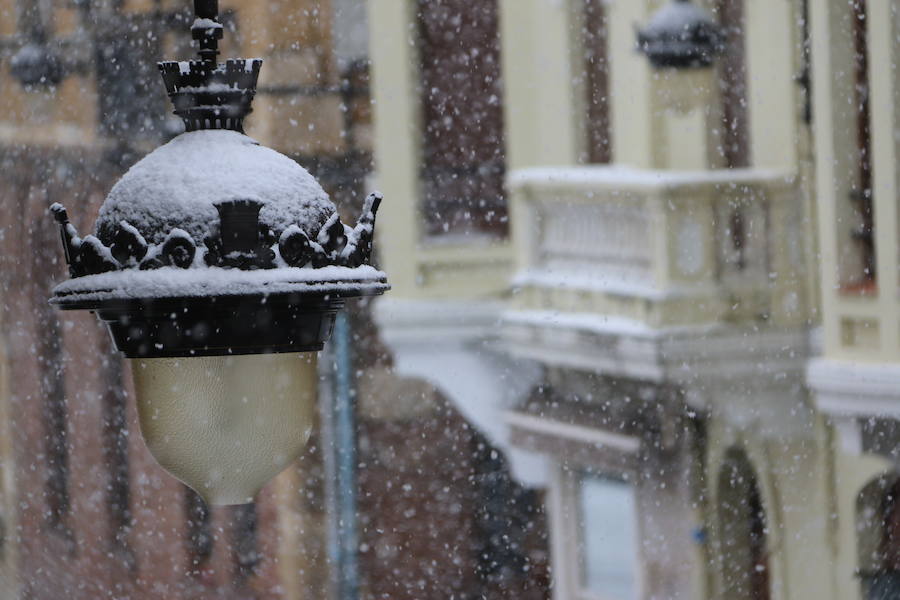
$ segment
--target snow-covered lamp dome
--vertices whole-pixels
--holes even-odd
[[[316,374],[312,356],[331,336],[337,313],[349,298],[382,294],[389,289],[385,274],[369,266],[376,214],[382,198],[377,192],[366,199],[356,227],[345,226],[324,190],[306,170],[287,157],[262,146],[243,133],[244,118],[249,114],[262,61],[256,59],[233,59],[219,64],[217,42],[222,36],[217,0],[195,0],[194,38],[200,42],[200,60],[159,64],[174,109],[184,122],[187,131],[135,164],[113,188],[101,209],[93,235],[79,236],[61,203],[50,207],[60,228],[71,279],[57,286],[51,301],[63,310],[91,310],[108,326],[117,348],[131,360],[141,427],[147,446],[161,465],[214,504],[247,503],[258,490],[301,452],[313,426]]]
[[[168,232],[178,226],[199,242],[214,234],[219,225],[220,216],[216,206],[224,200],[251,199],[261,204],[260,223],[277,236],[295,224],[309,237],[313,238],[336,209],[318,182],[298,163],[236,131],[226,130],[200,130],[182,134],[139,161],[113,188],[101,209],[97,223],[97,236],[105,245],[112,246],[121,223],[125,221],[138,230],[148,243],[161,243]]]

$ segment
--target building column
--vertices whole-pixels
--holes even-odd
[[[795,79],[801,69],[795,58],[802,40],[798,40],[798,29],[793,3],[780,0],[744,0],[746,42],[747,80],[750,125],[751,165],[759,168],[796,169],[798,165],[798,129],[801,110],[799,103],[799,87]]]
[[[635,24],[644,24],[652,13],[652,3],[645,0],[615,0],[607,5],[609,30],[610,98],[613,156],[614,162],[645,168],[653,168],[657,166],[654,158],[655,126],[653,119],[654,108],[652,100],[652,72],[646,57],[636,51]]]
[[[715,69],[654,69],[645,55],[637,50],[635,26],[644,26],[661,4],[656,0],[610,0],[606,6],[609,31],[610,106],[611,112],[613,159],[615,163],[645,169],[707,170],[713,164],[710,119],[719,119],[717,111],[709,111],[709,99],[717,96]]]
[[[547,499],[548,520],[550,535],[553,589],[552,600],[571,600],[576,598],[578,565],[580,560],[577,552],[578,541],[577,529],[574,525],[570,507],[573,492],[571,478],[566,467],[555,460],[548,469],[549,477]]]
[[[849,197],[856,160],[855,110],[850,99],[854,97],[853,80],[853,42],[850,24],[851,10],[846,2],[810,2],[811,42],[816,172],[816,186],[818,198],[821,277],[822,291],[822,308],[826,356],[841,354],[841,310],[839,292],[841,281],[841,243],[852,217]]]
[[[900,125],[900,85],[897,72],[892,67],[900,62],[900,50],[896,41],[900,34],[899,9],[893,0],[868,0],[868,32],[870,75],[871,144],[873,167],[873,195],[874,199],[876,260],[879,292],[879,312],[882,353],[894,361],[900,359],[900,313],[897,296],[900,285],[898,281],[898,220],[897,199],[900,192],[898,166],[900,143],[896,134]]]
[[[386,196],[380,215],[384,222],[390,224],[390,236],[379,236],[377,244],[382,260],[391,267],[391,282],[396,294],[407,296],[417,289],[417,261],[409,259],[409,253],[416,249],[421,236],[419,169],[421,162],[421,117],[419,108],[417,43],[413,0],[369,0],[369,19],[372,67],[372,95],[376,100],[374,104],[376,174],[378,187]]]

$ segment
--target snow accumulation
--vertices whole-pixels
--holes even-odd
[[[207,93],[228,92],[238,90],[237,83],[232,84],[222,83],[210,83],[207,85],[198,87],[196,86],[186,86],[178,88],[178,93]]]
[[[512,172],[509,177],[510,185],[514,187],[530,186],[583,185],[596,185],[642,187],[662,187],[692,185],[725,185],[780,184],[787,185],[792,183],[794,177],[789,172],[769,169],[730,169],[699,171],[673,171],[641,169],[622,165],[593,167],[543,167],[522,169]]]
[[[373,291],[386,289],[386,274],[368,265],[355,268],[330,266],[318,269],[286,268],[247,271],[214,267],[191,269],[168,267],[147,271],[131,269],[71,279],[57,286],[54,291],[56,299],[76,299],[80,301],[97,301],[151,298],[177,298],[301,292],[317,292],[367,289]]]
[[[206,29],[210,30],[217,29],[223,29],[223,25],[212,19],[204,18],[196,18],[192,26],[192,29]]]
[[[533,286],[551,289],[604,293],[612,295],[629,296],[658,301],[695,296],[699,293],[713,292],[711,284],[670,285],[664,288],[657,287],[651,282],[643,281],[634,276],[630,277],[626,274],[603,270],[602,265],[592,268],[588,265],[577,265],[567,268],[535,267],[523,270],[516,274],[511,283],[513,287],[526,287]]]
[[[219,216],[215,204],[224,200],[247,199],[261,202],[260,222],[270,227],[277,236],[292,225],[297,225],[312,239],[336,208],[318,182],[296,162],[240,133],[226,130],[204,130],[182,134],[150,154],[133,166],[113,188],[101,209],[97,224],[97,236],[108,246],[122,221],[126,221],[137,229],[150,244],[161,243],[172,228],[179,227],[187,231],[198,245],[218,226]]]
[[[688,32],[695,23],[711,21],[710,16],[699,6],[691,2],[669,2],[656,11],[644,29],[644,34],[652,36],[664,32]]]

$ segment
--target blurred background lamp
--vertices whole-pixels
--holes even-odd
[[[243,123],[251,108],[262,61],[255,59],[216,60],[223,29],[218,20],[218,0],[196,0],[192,37],[200,43],[200,60],[159,63],[166,89],[187,131],[142,159],[115,185],[100,210],[93,235],[79,236],[61,203],[50,207],[60,228],[71,279],[56,287],[51,302],[64,310],[91,310],[107,325],[118,350],[130,359],[142,434],[152,454],[164,468],[201,494],[211,504],[249,503],[260,488],[300,454],[313,427],[316,379],[315,356],[331,335],[337,313],[349,298],[382,294],[389,289],[385,275],[368,265],[380,195],[372,194],[365,201],[358,224],[352,228],[342,224],[335,206],[315,179],[295,162],[243,135]]]
[[[715,76],[712,66],[725,49],[726,38],[722,29],[707,11],[688,0],[671,0],[654,13],[647,24],[637,31],[637,49],[648,58],[662,84],[659,88],[663,106],[684,112],[708,103],[715,84]]]

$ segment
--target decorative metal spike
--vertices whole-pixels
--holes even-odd
[[[261,223],[259,225],[259,238],[261,243],[266,246],[270,247],[277,243],[278,243],[279,239],[268,225]]]
[[[82,272],[88,275],[94,275],[114,271],[119,269],[120,265],[112,256],[109,249],[103,245],[101,241],[92,234],[83,238],[76,260],[76,262]]]
[[[342,253],[348,242],[348,238],[345,227],[341,222],[338,213],[334,213],[324,224],[317,237],[317,241],[325,252],[332,258],[336,258]]]
[[[148,244],[138,230],[126,221],[122,221],[111,246],[111,252],[113,257],[122,265],[137,264],[143,260],[148,251]]]
[[[75,263],[82,241],[77,235],[77,231],[70,222],[65,207],[60,203],[55,203],[49,208],[59,226],[64,252],[65,260],[68,266],[71,277],[78,277],[85,274],[78,267]]]
[[[355,267],[368,263],[370,259],[373,245],[375,223],[378,210],[383,199],[383,195],[378,192],[368,195],[364,204],[363,211],[351,237],[352,241],[344,252],[346,266]]]

